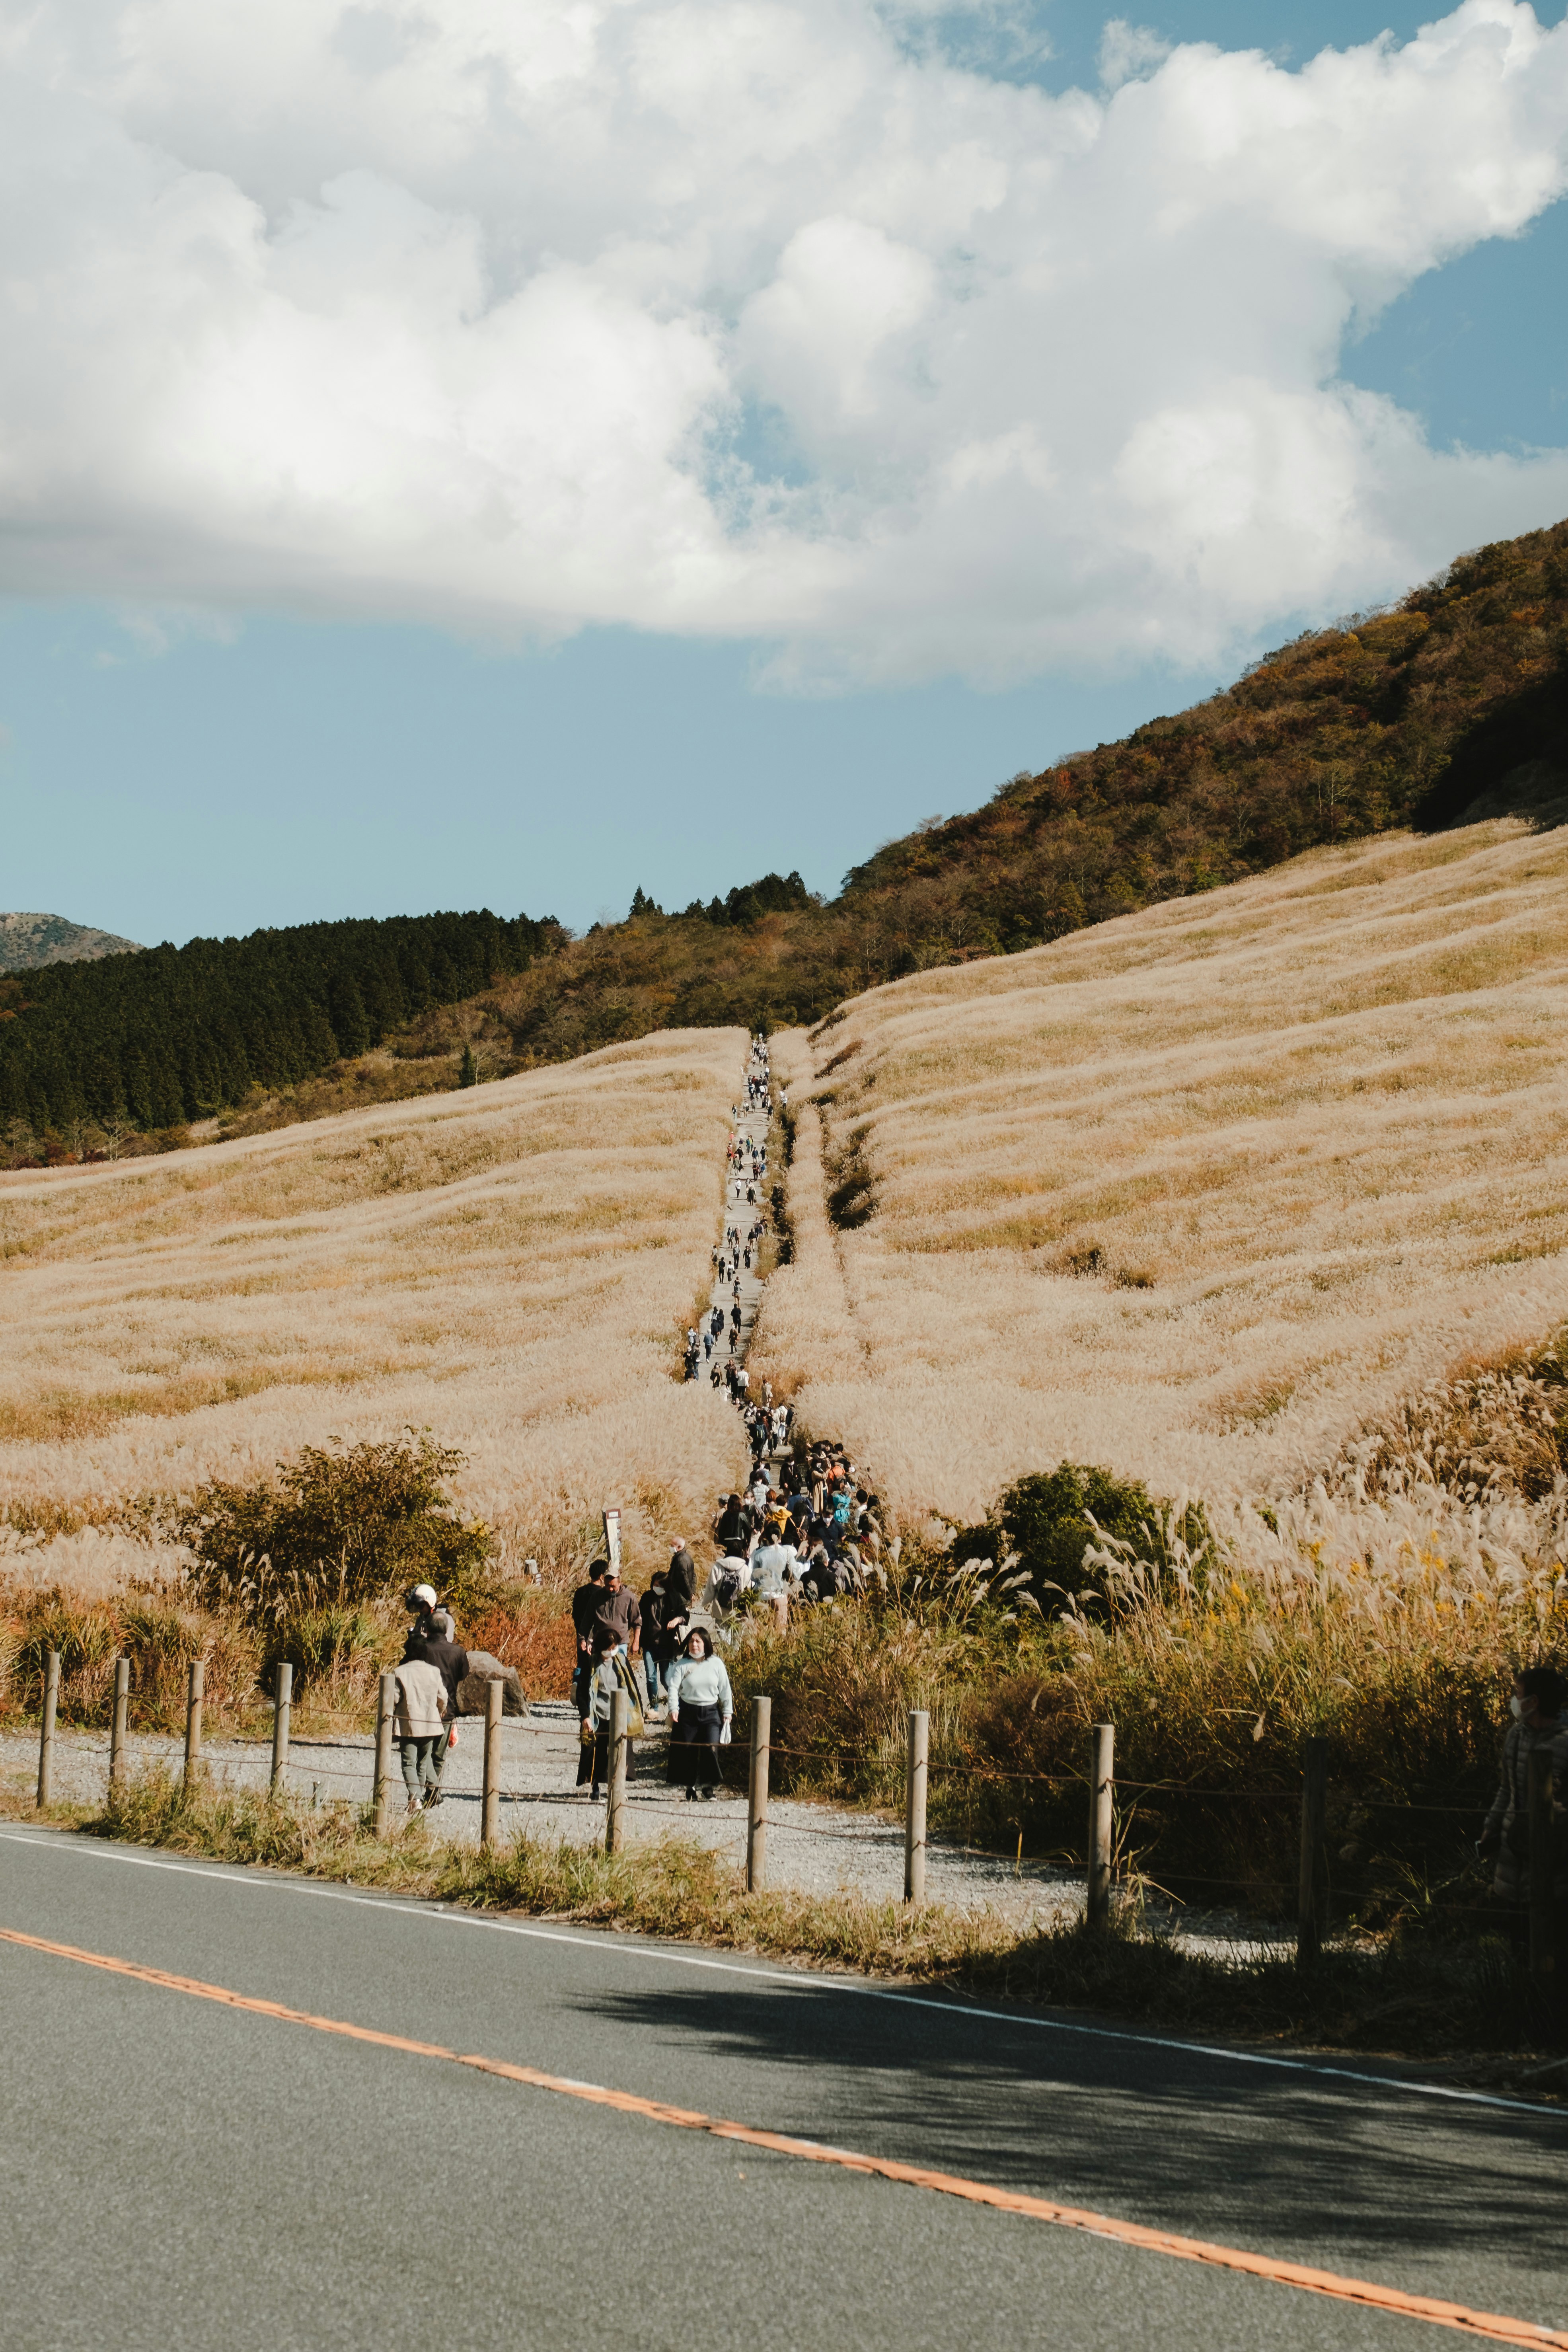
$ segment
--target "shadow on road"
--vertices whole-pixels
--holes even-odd
[[[765,1993],[703,1990],[601,1994],[581,2005],[666,2054],[675,2086],[691,2058],[744,2060],[754,2108],[757,2063],[775,2071],[771,2127],[854,2146],[1180,2231],[1340,2264],[1352,2253],[1416,2287],[1439,2255],[1444,2276],[1474,2264],[1568,2283],[1568,2238],[1562,2222],[1568,2117],[1463,2105],[1169,2049],[917,2010],[827,1987],[770,1984]]]

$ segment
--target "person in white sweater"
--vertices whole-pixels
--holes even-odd
[[[671,1784],[683,1780],[688,1801],[698,1797],[697,1780],[701,1780],[700,1797],[708,1801],[722,1782],[719,1749],[729,1741],[734,1703],[731,1683],[723,1662],[712,1654],[708,1635],[701,1628],[694,1628],[688,1636],[682,1652],[670,1669],[666,1686],[670,1734],[668,1775]]]
[[[753,1553],[752,1560],[752,1589],[754,1595],[772,1603],[781,1633],[787,1630],[790,1595],[799,1587],[800,1563],[794,1547],[770,1534],[769,1540]]]

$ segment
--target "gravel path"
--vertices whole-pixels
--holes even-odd
[[[847,1891],[873,1900],[900,1900],[903,1884],[903,1824],[884,1816],[774,1795],[770,1801],[766,1873],[772,1888],[823,1896]],[[590,1846],[603,1841],[605,1806],[574,1787],[578,1751],[577,1717],[570,1702],[540,1702],[526,1721],[505,1719],[501,1730],[500,1832]],[[936,1834],[928,1841],[927,1900],[963,1913],[995,1913],[1016,1927],[1068,1924],[1083,1911],[1084,1880],[1071,1872],[969,1848]],[[689,1802],[666,1782],[664,1727],[657,1720],[635,1756],[628,1793],[628,1842],[652,1845],[667,1835],[699,1842],[743,1870],[746,1830],[744,1750],[725,1750],[722,1766],[733,1785],[710,1801]],[[368,1734],[293,1742],[288,1784],[300,1797],[369,1801],[374,1746]],[[465,1719],[443,1778],[444,1802],[423,1817],[432,1836],[458,1843],[478,1843],[484,1732],[478,1719]],[[1231,1913],[1184,1913],[1175,1938],[1183,1948],[1236,1959],[1288,1943],[1289,1935]],[[100,1802],[107,1789],[108,1734],[60,1729],[56,1738],[54,1788],[57,1801]],[[208,1769],[218,1785],[265,1788],[270,1770],[270,1744],[213,1739],[205,1747]],[[38,1735],[31,1730],[0,1734],[0,1786],[21,1794],[36,1788]],[[127,1744],[132,1772],[160,1762],[178,1775],[184,1745],[176,1738],[133,1734]],[[404,1800],[395,1753],[394,1817]]]
[[[847,1890],[871,1898],[901,1899],[903,1881],[903,1825],[874,1815],[774,1797],[770,1804],[767,1876],[774,1886],[819,1895]],[[501,1832],[594,1845],[604,1839],[605,1806],[574,1786],[579,1748],[575,1710],[569,1702],[537,1703],[527,1721],[505,1720],[501,1730]],[[689,1802],[664,1780],[666,1739],[658,1722],[635,1755],[628,1795],[629,1842],[649,1844],[670,1833],[703,1843],[743,1869],[746,1830],[744,1750],[726,1750],[722,1766],[732,1785],[710,1801]],[[1070,1916],[1083,1904],[1082,1881],[1030,1865],[1021,1877],[1006,1857],[973,1853],[933,1840],[928,1850],[928,1898],[960,1909],[999,1908],[1011,1918]],[[374,1747],[368,1734],[292,1743],[288,1779],[297,1795],[369,1801]],[[443,1803],[425,1815],[431,1834],[458,1843],[478,1843],[484,1732],[479,1720],[464,1720],[443,1778]],[[107,1790],[108,1735],[61,1730],[57,1734],[53,1788],[58,1801],[93,1802]],[[270,1771],[268,1743],[210,1740],[204,1751],[211,1775],[220,1785],[265,1787]],[[24,1790],[37,1785],[37,1734],[0,1734],[0,1780],[8,1790]],[[179,1773],[184,1745],[176,1738],[134,1736],[128,1742],[132,1772],[159,1761]],[[394,1782],[394,1811],[402,1810],[402,1782]]]

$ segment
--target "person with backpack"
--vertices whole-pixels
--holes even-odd
[[[634,1740],[642,1733],[641,1697],[625,1645],[616,1640],[614,1629],[601,1623],[595,1631],[595,1663],[590,1678],[588,1711],[581,1725],[576,1786],[590,1782],[590,1801],[597,1801],[601,1783],[608,1780],[610,1765],[609,1746],[614,1696],[619,1690],[626,1695],[627,1705],[626,1756],[629,1773]]]
[[[420,1641],[412,1630],[405,1643],[404,1664],[428,1663],[440,1674],[446,1698],[445,1723],[433,1755],[433,1772],[423,1801],[431,1808],[444,1801],[439,1783],[451,1748],[456,1742],[455,1719],[459,1711],[458,1688],[470,1671],[468,1652],[455,1642],[438,1637]]]
[[[743,1552],[720,1553],[710,1570],[699,1605],[702,1612],[714,1619],[721,1619],[731,1612],[751,1583],[751,1570],[748,1559]]]
[[[670,1785],[684,1782],[687,1801],[696,1800],[700,1780],[701,1798],[710,1800],[722,1780],[719,1749],[729,1743],[734,1700],[726,1667],[712,1653],[709,1635],[700,1628],[692,1628],[671,1670],[668,1688],[670,1730],[668,1774]]]

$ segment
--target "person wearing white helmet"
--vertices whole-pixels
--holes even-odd
[[[421,1642],[439,1640],[450,1643],[456,1640],[455,1621],[449,1610],[439,1604],[436,1591],[429,1583],[422,1583],[412,1589],[407,1604],[416,1620],[411,1629],[410,1638]]]

